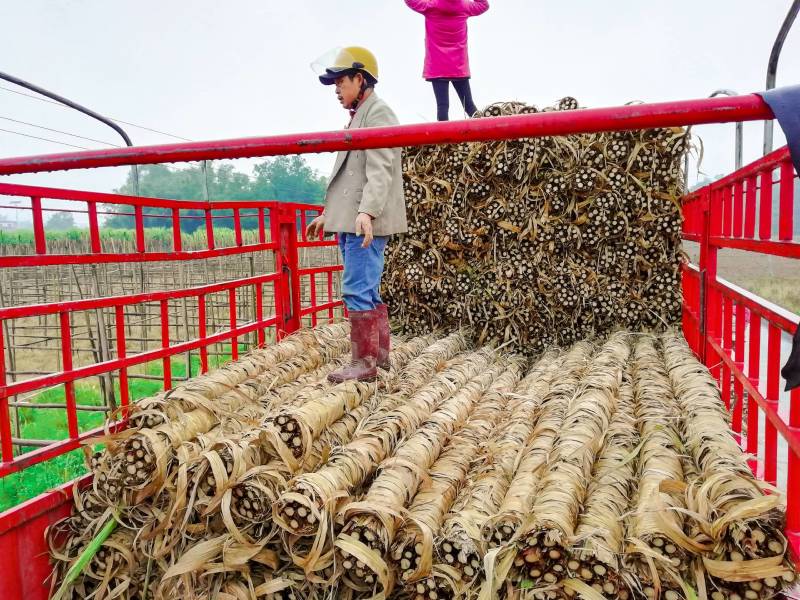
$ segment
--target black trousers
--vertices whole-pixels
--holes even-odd
[[[478,111],[473,100],[469,78],[461,78],[455,79],[443,78],[430,80],[432,83],[437,105],[437,117],[438,121],[445,121],[449,120],[449,86],[451,81],[465,111],[471,117]]]

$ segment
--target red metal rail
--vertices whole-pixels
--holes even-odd
[[[687,339],[718,381],[724,401],[731,411],[733,430],[740,435],[742,446],[752,457],[752,467],[760,477],[773,484],[779,483],[779,472],[785,468],[787,499],[787,534],[796,552],[800,552],[800,389],[781,396],[780,368],[787,352],[790,337],[798,326],[799,318],[719,278],[717,274],[718,251],[725,249],[736,249],[800,260],[800,240],[793,234],[797,179],[787,147],[770,154],[734,173],[693,193],[684,200],[684,238],[700,244],[699,266],[684,269],[684,310],[683,329]]]
[[[328,152],[345,150],[483,141],[659,127],[679,126],[773,119],[773,113],[759,95],[749,95],[558,112],[448,122],[315,133],[138,147],[12,158],[0,160],[0,175],[138,164],[191,161]]]
[[[276,338],[298,329],[305,318],[314,325],[322,312],[331,320],[342,301],[334,296],[334,274],[342,268],[338,264],[299,269],[298,250],[302,248],[336,246],[336,241],[307,240],[304,229],[298,238],[298,226],[322,211],[320,206],[286,203],[249,201],[213,203],[213,212],[229,210],[233,215],[235,247],[215,248],[212,208],[210,203],[154,199],[5,184],[0,184],[0,194],[30,197],[34,236],[34,254],[0,257],[0,268],[11,266],[38,266],[81,263],[200,259],[215,256],[272,251],[276,267],[271,273],[187,289],[151,292],[121,296],[0,308],[0,478],[71,451],[98,434],[98,430],[81,432],[78,425],[75,384],[80,380],[112,373],[118,375],[121,414],[124,419],[130,401],[128,372],[131,367],[159,360],[162,364],[164,389],[172,388],[171,357],[193,350],[199,351],[201,372],[208,372],[208,347],[222,343],[230,344],[232,358],[237,359],[240,338],[255,331],[258,346],[265,345],[267,329],[274,329]],[[2,323],[12,319],[39,318],[57,314],[60,325],[61,371],[14,382],[7,382]],[[21,394],[44,391],[55,386],[63,386],[68,437],[33,451],[15,456],[8,399]],[[48,253],[41,198],[64,200],[86,204],[89,216],[91,253],[66,255]],[[102,309],[113,310],[115,357],[101,362],[78,367],[74,366],[71,321],[74,315]],[[101,229],[96,213],[98,202],[111,207],[110,214],[119,214],[116,207],[134,206],[137,254],[103,252],[101,241]],[[159,306],[161,345],[157,348],[133,354],[126,349],[126,323],[133,307],[156,302]],[[175,342],[170,339],[169,302],[189,298],[197,301],[197,338]],[[168,210],[173,240],[173,252],[151,252],[145,245],[145,218],[150,218],[144,209]],[[181,247],[181,210],[202,209],[206,226],[206,250],[183,251]],[[226,294],[230,316],[229,328],[211,333],[207,333],[206,300],[211,294]],[[255,211],[258,221],[258,244],[244,244],[241,216],[245,210]],[[246,292],[255,299],[255,319],[242,324],[237,316],[237,293]],[[274,299],[274,315],[265,315],[265,297]],[[302,286],[307,280],[306,289],[310,289],[309,301],[304,305]],[[318,294],[318,280],[324,288]],[[326,299],[321,305],[318,301],[319,295]]]

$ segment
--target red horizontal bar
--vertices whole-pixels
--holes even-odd
[[[234,288],[274,281],[280,276],[277,272],[225,282],[178,290],[154,292],[124,296],[77,300],[71,301],[0,308],[0,320],[14,318],[19,318],[53,314],[66,311],[79,311],[120,306],[202,295],[224,291]]]
[[[792,242],[783,242],[767,240],[747,239],[720,237],[711,237],[709,241],[711,245],[720,248],[728,248],[744,250],[758,253],[798,259],[800,256],[800,243]]]
[[[773,403],[767,401],[761,394],[757,388],[743,372],[736,363],[715,340],[714,336],[708,335],[706,339],[716,353],[733,373],[735,379],[739,381],[747,392],[749,398],[754,400],[770,422],[786,441],[789,448],[796,456],[800,457],[800,429],[790,427],[780,416],[773,407]]]
[[[567,111],[545,112],[527,115],[473,119],[446,122],[313,133],[162,145],[10,158],[0,160],[0,175],[112,166],[329,152],[358,149],[400,147],[428,144],[439,144],[575,134],[596,132],[772,119],[775,115],[758,95],[750,95]]]
[[[59,441],[54,441],[53,444],[16,457],[13,461],[0,463],[0,479],[8,475],[22,470],[31,466],[51,459],[76,449],[80,447],[84,441],[105,434],[105,427],[100,427],[84,433],[76,438]],[[110,425],[108,430],[115,432],[123,429],[127,423],[119,421]]]
[[[0,256],[0,267],[21,267],[79,264],[117,263],[132,262],[154,262],[198,260],[226,256],[230,256],[265,251],[275,251],[279,247],[275,241],[269,243],[227,247],[208,250],[172,252],[113,253],[67,255],[63,254]]]
[[[788,334],[793,335],[798,325],[798,323],[774,311],[763,304],[758,300],[765,300],[753,294],[745,294],[740,292],[724,282],[718,280],[709,282],[709,286],[717,290],[724,296],[728,297],[745,306],[756,314],[779,327]]]
[[[274,326],[278,321],[277,315],[258,322],[253,322],[244,326],[219,332],[207,337],[172,345],[166,348],[161,348],[122,358],[114,359],[66,371],[29,379],[19,382],[0,387],[0,397],[8,397],[78,380],[157,360],[164,359],[185,352],[244,335],[258,329]]]
[[[305,241],[297,240],[297,248],[322,247],[331,247],[339,245],[336,241]]]
[[[340,299],[322,304],[311,306],[301,310],[300,313],[301,316],[306,316],[313,313],[314,314],[337,307],[343,305],[343,303]]]
[[[180,200],[153,198],[96,192],[83,191],[5,183],[0,183],[0,195],[38,197],[44,199],[53,199],[85,202],[90,201],[106,204],[115,204],[156,208],[178,208],[184,210],[196,209],[203,210],[209,208],[209,204],[213,204],[213,210],[240,208],[272,208],[280,204],[286,204],[279,201],[273,200],[215,201],[211,203],[204,201]],[[307,205],[299,204],[310,209],[318,205]],[[24,208],[30,211],[30,207],[10,207],[20,209]]]
[[[344,269],[343,265],[330,265],[332,266],[313,267],[301,269],[298,272],[300,276],[305,276],[317,274],[322,273],[327,273],[340,272]]]

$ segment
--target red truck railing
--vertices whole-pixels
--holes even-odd
[[[783,148],[684,198],[684,239],[698,243],[700,247],[699,265],[684,269],[684,334],[697,354],[701,357],[719,383],[723,399],[732,412],[732,427],[741,437],[742,446],[752,457],[752,466],[760,477],[773,484],[778,484],[779,469],[785,468],[787,497],[787,533],[795,550],[800,549],[800,388],[782,397],[780,370],[788,352],[789,339],[797,327],[797,316],[719,278],[717,272],[718,252],[727,248],[800,260],[800,239],[795,234],[794,218],[798,186],[797,177],[787,148]]]
[[[779,395],[780,342],[796,325],[798,318],[716,277],[716,251],[721,248],[733,248],[799,259],[798,245],[792,238],[793,172],[785,149],[687,197],[684,237],[701,245],[701,264],[685,268],[683,328],[688,341],[718,379],[723,395],[733,411],[733,422],[744,448],[753,454],[753,469],[768,480],[777,481],[782,470],[781,451],[786,455],[789,500],[787,532],[795,550],[800,550],[800,404],[796,390],[787,403]],[[101,203],[132,207],[138,245],[136,254],[123,256],[103,253],[98,232],[92,233],[90,256],[51,257],[42,243],[42,218],[34,219],[37,241],[35,254],[18,260],[0,258],[0,266],[43,265],[52,260],[97,262],[119,260],[151,261],[201,258],[211,252],[247,253],[258,247],[275,253],[275,270],[248,280],[227,281],[224,286],[273,286],[276,299],[274,313],[246,324],[232,323],[220,339],[232,340],[246,331],[293,331],[305,316],[309,322],[331,317],[339,301],[334,297],[332,275],[340,266],[300,268],[298,248],[333,244],[305,238],[304,226],[316,207],[267,203],[185,203],[1,185],[0,193],[31,197],[30,211],[43,210],[35,199],[60,198],[83,204],[95,231]],[[290,154],[471,141],[480,141],[604,131],[771,119],[773,114],[757,95],[699,100],[385,128],[96,151],[0,160],[0,175],[93,167]],[[42,533],[45,526],[68,513],[71,501],[66,486],[0,515],[0,552],[7,567],[0,571],[0,587],[10,599],[46,598],[42,582],[49,571]],[[216,210],[227,209],[236,224],[247,209],[269,218],[269,238],[263,235],[248,248],[237,233],[235,246],[220,249],[212,242]],[[149,207],[169,208],[176,247],[166,256],[148,252],[143,230]],[[179,248],[181,209],[203,210],[209,247],[187,252]],[[84,305],[48,305],[0,310],[0,320],[14,318],[15,310],[54,311],[60,314],[98,305],[118,307],[144,299],[133,297],[95,299]],[[139,359],[121,356],[89,369],[123,371]],[[31,464],[31,459],[4,455],[0,476]],[[66,369],[39,384],[74,381],[76,369]],[[165,338],[161,348],[147,358],[167,360],[176,350]],[[0,411],[7,414],[8,382],[0,384]],[[48,452],[64,451],[80,443],[81,433],[63,442],[64,446]],[[169,293],[201,296],[210,290],[198,288]],[[770,208],[774,198],[779,209],[776,233]],[[311,290],[310,301],[304,303],[301,291],[305,281]],[[761,338],[766,338],[767,360],[762,369]],[[765,434],[758,433],[759,415],[764,415]],[[317,304],[317,286],[321,286],[325,300]],[[202,348],[211,338],[192,341]],[[780,172],[777,185],[770,183],[775,172]],[[316,282],[319,274],[326,278],[323,284]],[[747,420],[742,418],[746,402]]]

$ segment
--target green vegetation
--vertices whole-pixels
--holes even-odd
[[[170,169],[163,165],[147,165],[139,168],[139,195],[149,197],[182,200],[222,200],[229,201],[252,200],[271,200],[320,204],[324,201],[326,179],[313,170],[300,155],[269,159],[255,165],[253,177],[235,170],[231,164],[223,164],[216,167],[209,162],[205,172],[200,164],[178,170]],[[108,217],[105,222],[105,226],[119,228],[133,228],[134,220],[132,216],[121,215]],[[181,230],[191,232],[205,227],[202,219],[182,219]],[[219,217],[229,217],[215,219],[215,226],[233,228],[231,211],[214,211]],[[171,227],[170,219],[144,217],[145,227]],[[132,170],[125,184],[115,191],[120,194],[133,195],[135,190]],[[242,216],[243,229],[257,229],[258,223],[256,216]],[[147,208],[145,212],[149,215],[169,215],[171,210]],[[183,210],[181,216],[199,216],[203,214],[201,210]],[[131,212],[129,208],[110,205],[105,208],[112,211]]]
[[[0,479],[0,512],[82,475],[87,473],[82,450],[79,449]],[[66,411],[54,409],[23,408],[19,410],[21,437],[32,439],[62,439],[67,437]],[[128,382],[132,401],[154,395],[163,388],[160,381],[134,379]],[[98,385],[77,384],[75,388],[77,404],[91,406],[102,406],[103,402]],[[102,426],[105,417],[104,413],[79,411],[78,415],[79,429],[83,432]],[[46,390],[35,399],[36,403],[65,403],[63,386]],[[172,377],[184,377],[186,373],[186,361],[181,357],[172,357]],[[223,350],[224,356],[209,356],[209,368],[213,369],[230,360],[230,346]],[[159,376],[163,373],[161,361],[146,364],[146,374]],[[192,376],[198,375],[200,368],[199,356],[192,355],[190,367]],[[28,453],[36,448],[27,447],[22,450]],[[240,345],[241,352],[246,352],[246,346]],[[118,383],[115,382],[117,397],[119,392]]]
[[[73,242],[89,243],[89,230],[74,228],[69,230],[57,231],[46,231],[45,236],[48,243]],[[0,246],[6,246],[33,245],[34,241],[33,229],[21,229],[12,231],[0,231]],[[113,241],[134,244],[136,232],[132,229],[100,227],[100,236],[102,241]],[[144,230],[146,242],[172,247],[172,234],[171,230],[161,228],[149,227]],[[190,233],[182,232],[182,239],[183,247],[187,249],[206,247],[205,229]],[[219,247],[235,246],[235,235],[233,229],[215,227],[214,234],[215,242]],[[243,231],[243,242],[248,243],[256,243],[258,239],[257,231]]]

